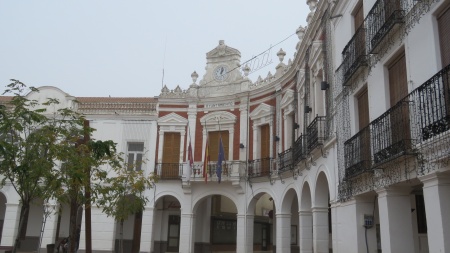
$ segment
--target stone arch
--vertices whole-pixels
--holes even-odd
[[[316,182],[314,196],[314,207],[328,207],[330,196],[329,189],[330,189],[329,185],[328,181],[329,182],[325,172],[321,171],[320,173],[319,171],[317,178],[316,177]]]
[[[238,210],[239,212],[239,207],[238,202],[235,196],[225,191],[215,190],[211,190],[213,191],[206,191],[198,195],[193,199],[192,204],[193,202],[192,209],[194,213],[198,207],[198,204],[207,197],[215,195],[219,195],[224,196],[230,199],[234,204]]]
[[[276,208],[277,206],[277,199],[275,193],[271,190],[267,188],[261,188],[254,192],[255,193],[251,196],[249,196],[247,208],[247,214],[253,214],[256,202],[265,194],[268,194],[271,198]]]
[[[181,199],[182,199],[179,195],[173,192],[160,192],[155,195],[153,202],[153,206],[154,208],[157,206],[155,206],[158,201],[166,196],[170,196],[176,199],[177,199],[180,204],[182,203]]]
[[[300,200],[300,210],[303,211],[310,211],[312,206],[312,204],[311,191],[309,183],[306,181],[305,181],[302,188]]]

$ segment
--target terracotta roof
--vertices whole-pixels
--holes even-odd
[[[4,102],[8,101],[11,101],[13,97],[14,96],[0,96],[0,100],[1,102],[6,101]]]
[[[78,107],[78,111],[87,114],[119,114],[123,115],[150,114],[156,114],[156,109],[157,99],[149,97],[78,97],[75,99],[79,102]]]
[[[76,97],[76,100],[81,103],[156,103],[157,101],[158,100],[152,97]]]

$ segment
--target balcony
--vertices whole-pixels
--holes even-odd
[[[326,136],[326,117],[324,116],[316,116],[316,118],[311,122],[307,128],[306,138],[307,140],[307,148],[309,154],[312,151],[317,147],[324,144],[324,143]]]
[[[378,118],[371,123],[371,134],[374,156],[374,165],[380,164],[402,155],[413,154],[411,133],[410,118],[410,107],[412,107],[415,102],[404,99],[391,108]]]
[[[249,161],[248,168],[248,177],[252,178],[261,177],[270,177],[275,169],[275,159],[271,158],[263,158],[261,159],[257,159]]]
[[[432,77],[379,117],[370,123],[369,126],[363,129],[344,143],[345,155],[345,177],[349,179],[387,162],[406,155],[415,155],[419,152],[423,152],[422,148],[420,144],[427,143],[426,148],[431,148],[434,155],[442,148],[446,149],[447,146],[438,146],[442,143],[448,143],[448,135],[444,134],[450,130],[450,65],[448,65]],[[446,150],[442,150],[445,155]]]
[[[367,26],[369,50],[370,53],[378,53],[378,47],[385,37],[391,32],[395,31],[396,25],[404,22],[404,18],[406,13],[405,9],[405,5],[408,5],[408,1],[394,0],[378,0],[371,9],[366,17],[365,21]]]
[[[371,167],[371,156],[370,133],[370,126],[367,126],[344,143],[345,163],[345,178],[349,179],[364,173],[370,171]]]
[[[342,53],[343,57],[343,61],[341,66],[339,67],[342,72],[341,74],[343,79],[342,84],[347,85],[352,76],[363,66],[367,66],[368,57],[366,47],[366,30],[364,24],[360,26],[344,49]]]
[[[421,141],[425,141],[449,130],[450,130],[450,65],[440,71],[422,85],[412,92],[410,96],[414,101],[418,101],[417,111],[418,121],[420,129],[420,133]]]
[[[160,180],[168,180],[181,179],[181,177],[183,173],[183,163],[156,163],[155,167],[155,171],[157,175],[158,175]]]
[[[292,152],[292,148],[290,148],[278,154],[278,173],[286,171],[291,170],[293,169]]]
[[[300,135],[296,141],[294,143],[293,148],[292,146],[293,152],[293,161],[294,165],[298,164],[298,163],[306,158],[308,151],[306,145],[306,135]]]
[[[158,176],[160,180],[168,180],[181,179],[185,180],[189,173],[189,167],[187,162],[182,163],[157,163],[155,168],[155,172]],[[222,172],[221,177],[222,181],[232,181],[233,178],[238,178],[245,175],[245,162],[237,161],[224,161],[222,167]],[[203,173],[204,169],[204,166],[202,162],[195,162],[192,169],[190,173],[190,181],[193,182],[200,181],[204,182],[204,177]],[[212,161],[208,163],[207,172],[208,181],[218,181],[217,170],[217,161]]]

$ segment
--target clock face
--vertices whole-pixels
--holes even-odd
[[[223,65],[219,65],[221,66],[216,67],[214,71],[214,79],[218,81],[224,81],[228,76],[228,70],[227,66]]]

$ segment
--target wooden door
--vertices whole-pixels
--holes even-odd
[[[405,55],[401,54],[389,67],[389,79],[390,99],[390,103],[392,110],[390,115],[391,125],[390,124],[391,132],[391,136],[392,140],[391,145],[398,147],[402,152],[410,147],[410,141],[411,137],[410,130],[409,107],[409,101],[403,99],[408,95],[406,64]]]
[[[162,163],[161,178],[179,178],[179,170],[180,164],[179,166],[180,156],[180,143],[181,137],[180,133],[174,132],[164,133],[164,141],[163,152]]]
[[[440,42],[442,68],[444,68],[450,64],[450,42],[449,44],[450,38],[450,6],[448,6],[447,9],[442,12],[438,17],[438,27]],[[444,95],[444,101],[446,112],[445,114],[450,121],[450,77],[448,71],[442,78],[443,83]]]
[[[264,175],[268,175],[270,172],[270,157],[271,159],[270,152],[270,128],[269,124],[268,124],[260,126],[261,132],[260,147],[261,153],[260,157],[261,161],[261,173]]]
[[[224,155],[225,161],[228,161],[229,157],[228,158],[229,148],[229,132],[227,131],[214,131],[208,133],[209,147],[209,151],[210,161],[212,161],[216,163],[213,165],[212,165],[210,173],[212,174],[216,174],[216,164],[217,163],[219,155],[219,141],[221,137],[224,151]],[[222,170],[222,175],[228,175],[228,169],[227,165],[223,163]]]
[[[359,161],[366,161],[366,163],[371,160],[370,128],[368,128],[370,122],[369,115],[368,93],[367,88],[363,88],[365,89],[359,94],[357,98],[358,102],[358,108],[359,126],[360,134],[361,134],[359,146],[360,150],[359,156]]]

